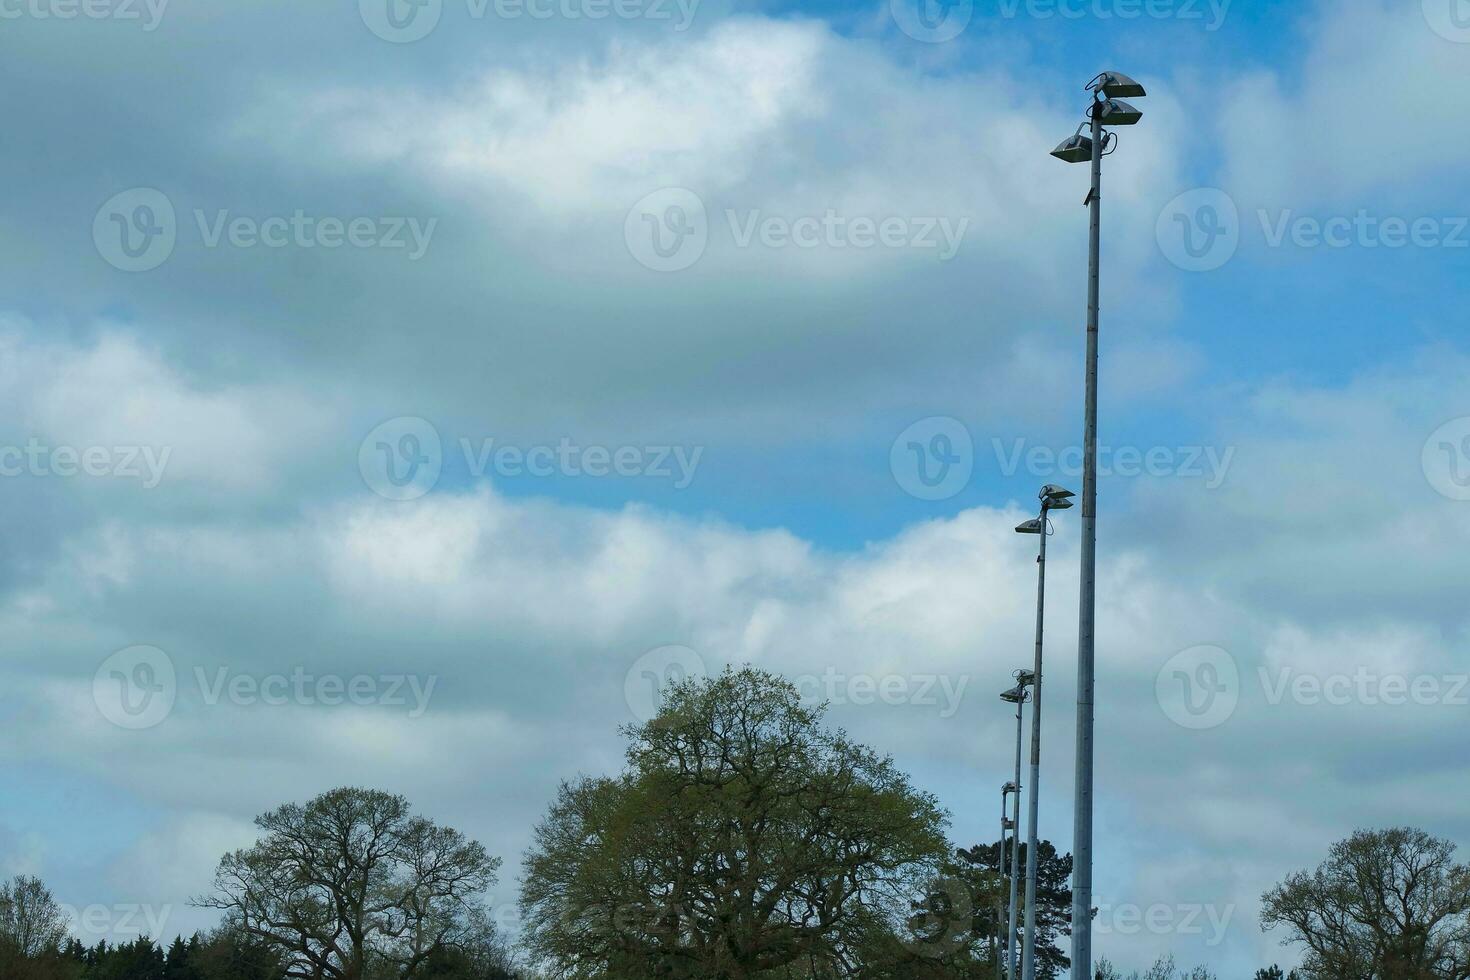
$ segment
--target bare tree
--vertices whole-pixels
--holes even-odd
[[[0,886],[0,955],[7,954],[27,959],[34,958],[55,950],[64,940],[67,934],[66,916],[42,882],[37,877],[17,876],[11,881]]]
[[[1455,845],[1414,828],[1397,828],[1378,831],[1360,831],[1333,845],[1328,859],[1313,872],[1296,872],[1263,896],[1262,926],[1285,926],[1289,931],[1285,943],[1301,943],[1308,949],[1302,973],[1313,980],[1470,980],[1470,867],[1453,862]]]
[[[427,963],[447,949],[468,949],[481,942],[490,927],[479,897],[495,880],[500,861],[487,855],[482,846],[452,829],[412,815],[404,797],[358,788],[340,788],[324,794],[304,805],[288,804],[257,818],[256,824],[267,835],[253,847],[224,856],[215,874],[215,894],[197,899],[196,904],[225,911],[229,923],[277,947],[285,957],[287,976],[301,980],[361,980],[386,974],[407,980],[423,974]]]

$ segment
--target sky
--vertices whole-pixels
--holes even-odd
[[[785,673],[852,735],[892,756],[947,808],[956,844],[995,840],[999,785],[1011,776],[1014,719],[996,695],[1032,654],[1036,538],[1014,534],[1045,482],[1080,489],[1088,172],[1047,155],[1082,122],[1090,77],[1119,69],[1149,88],[1103,169],[1095,952],[1132,969],[1165,952],[1235,977],[1299,955],[1257,921],[1261,893],[1357,828],[1410,824],[1470,845],[1464,561],[1470,538],[1470,6],[1463,0],[981,0],[814,3],[725,0],[174,0],[2,0],[0,250],[0,874],[41,874],[87,939],[187,933],[214,920],[188,900],[207,891],[219,856],[255,840],[254,815],[346,783],[393,790],[506,859],[493,899],[512,932],[520,857],[561,780],[619,769],[622,726],[648,717],[660,682],[746,663]],[[1057,513],[1050,543],[1040,834],[1070,851],[1079,520]]]

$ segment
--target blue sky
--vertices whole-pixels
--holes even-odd
[[[206,889],[219,854],[252,841],[252,815],[348,781],[396,789],[508,859],[496,900],[513,906],[518,859],[559,778],[617,767],[616,726],[637,719],[643,670],[750,662],[810,680],[840,675],[832,717],[895,758],[950,808],[957,843],[989,836],[994,790],[1009,770],[1009,719],[993,696],[1029,650],[1034,562],[1014,533],[1042,482],[1077,483],[1086,255],[1085,171],[1047,156],[1081,119],[1087,79],[1110,67],[1138,77],[1151,92],[1105,168],[1101,442],[1115,464],[1100,485],[1099,952],[1134,967],[1167,950],[1231,976],[1296,957],[1254,921],[1260,892],[1355,828],[1405,821],[1466,842],[1463,561],[1470,525],[1470,403],[1466,402],[1470,15],[1455,3],[982,0],[927,10],[953,37],[926,37],[906,4],[628,3],[629,16],[587,18],[595,0],[527,7],[442,0],[395,35],[383,2],[100,5],[101,17],[55,17],[66,5],[38,0],[4,21],[7,198],[0,205],[0,602],[7,798],[0,810],[0,873],[41,873],[72,906],[165,911],[167,933],[209,924],[186,900]],[[1078,522],[1056,520],[1042,835],[1068,848]],[[379,682],[371,704],[210,694],[219,672],[256,684],[301,673]],[[172,678],[168,710],[135,728],[112,684],[146,666]],[[1202,721],[1176,680],[1224,667],[1230,679]],[[386,696],[388,680],[435,681],[423,712]],[[906,696],[866,704],[850,679],[891,680]],[[1162,909],[1167,928],[1130,930],[1126,910]],[[1398,680],[1435,693],[1395,704]],[[1208,911],[1220,934],[1181,924]]]

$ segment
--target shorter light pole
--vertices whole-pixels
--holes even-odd
[[[1041,705],[1045,584],[1045,561],[1049,511],[1071,508],[1073,492],[1050,484],[1039,491],[1040,516],[1015,527],[1018,533],[1039,535],[1038,574],[1038,592],[1036,616],[1034,666],[1032,673],[1033,710],[1030,761],[1030,783],[1028,795],[1028,829],[1026,865],[1025,929],[1023,952],[1022,980],[1034,980],[1035,972],[1036,891],[1038,860],[1038,799],[1041,738]]]
[[[998,865],[1005,874],[1007,832],[1010,831],[1013,840],[1018,831],[1014,820],[1007,815],[1009,797],[1013,793],[1019,793],[1019,788],[1014,782],[1006,782],[1002,788],[1000,825],[1001,834],[998,850]],[[996,947],[996,977],[1000,980],[1010,968],[1011,934],[1006,935],[1003,958],[1000,949]],[[998,904],[996,909],[997,915],[997,931],[1004,928],[1008,914],[1014,919],[1013,909],[1008,913],[1006,907]],[[1016,894],[1013,874],[1010,902],[1014,905]],[[1003,961],[1007,966],[1002,966]]]
[[[1012,831],[1009,870],[1009,897],[1005,951],[1006,972],[1014,980],[1019,976],[1020,949],[1015,943],[1018,920],[1020,799],[1023,727],[1023,706],[1030,697],[1028,687],[1033,679],[1032,671],[1022,669],[1015,672],[1016,686],[999,695],[1003,700],[1016,705],[1017,727],[1014,780],[1006,784],[1003,790],[1003,828],[999,866],[1004,874],[1006,867],[1004,828],[1008,825],[1004,813],[1006,794],[1014,794],[1013,811],[1008,823]]]

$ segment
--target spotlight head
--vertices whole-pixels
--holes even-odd
[[[1027,699],[1027,692],[1024,685],[1018,684],[1015,688],[1005,691],[1000,694],[1001,699],[1010,703],[1021,704]]]
[[[1017,526],[1015,529],[1017,533],[1026,534],[1042,534],[1044,525],[1040,519],[1031,519]]]
[[[1039,492],[1038,497],[1043,500],[1059,500],[1074,497],[1075,493],[1057,485],[1049,484],[1042,487]]]
[[[1068,163],[1086,163],[1091,161],[1093,154],[1093,142],[1090,137],[1078,133],[1066,139],[1051,152],[1051,156]]]
[[[1119,72],[1109,71],[1101,74],[1087,87],[1091,90],[1099,92],[1107,99],[1122,98],[1138,98],[1145,97],[1147,93],[1142,85],[1133,79]]]
[[[1019,685],[1025,687],[1034,684],[1035,679],[1035,675],[1033,671],[1028,669],[1018,669],[1014,675]]]
[[[1142,111],[1120,99],[1109,99],[1096,105],[1095,111],[1099,114],[1102,124],[1106,126],[1125,126],[1136,125],[1142,118]]]
[[[1002,790],[1004,796],[1014,792],[1018,791],[1019,788],[1014,781],[1009,781],[1004,784]]]

